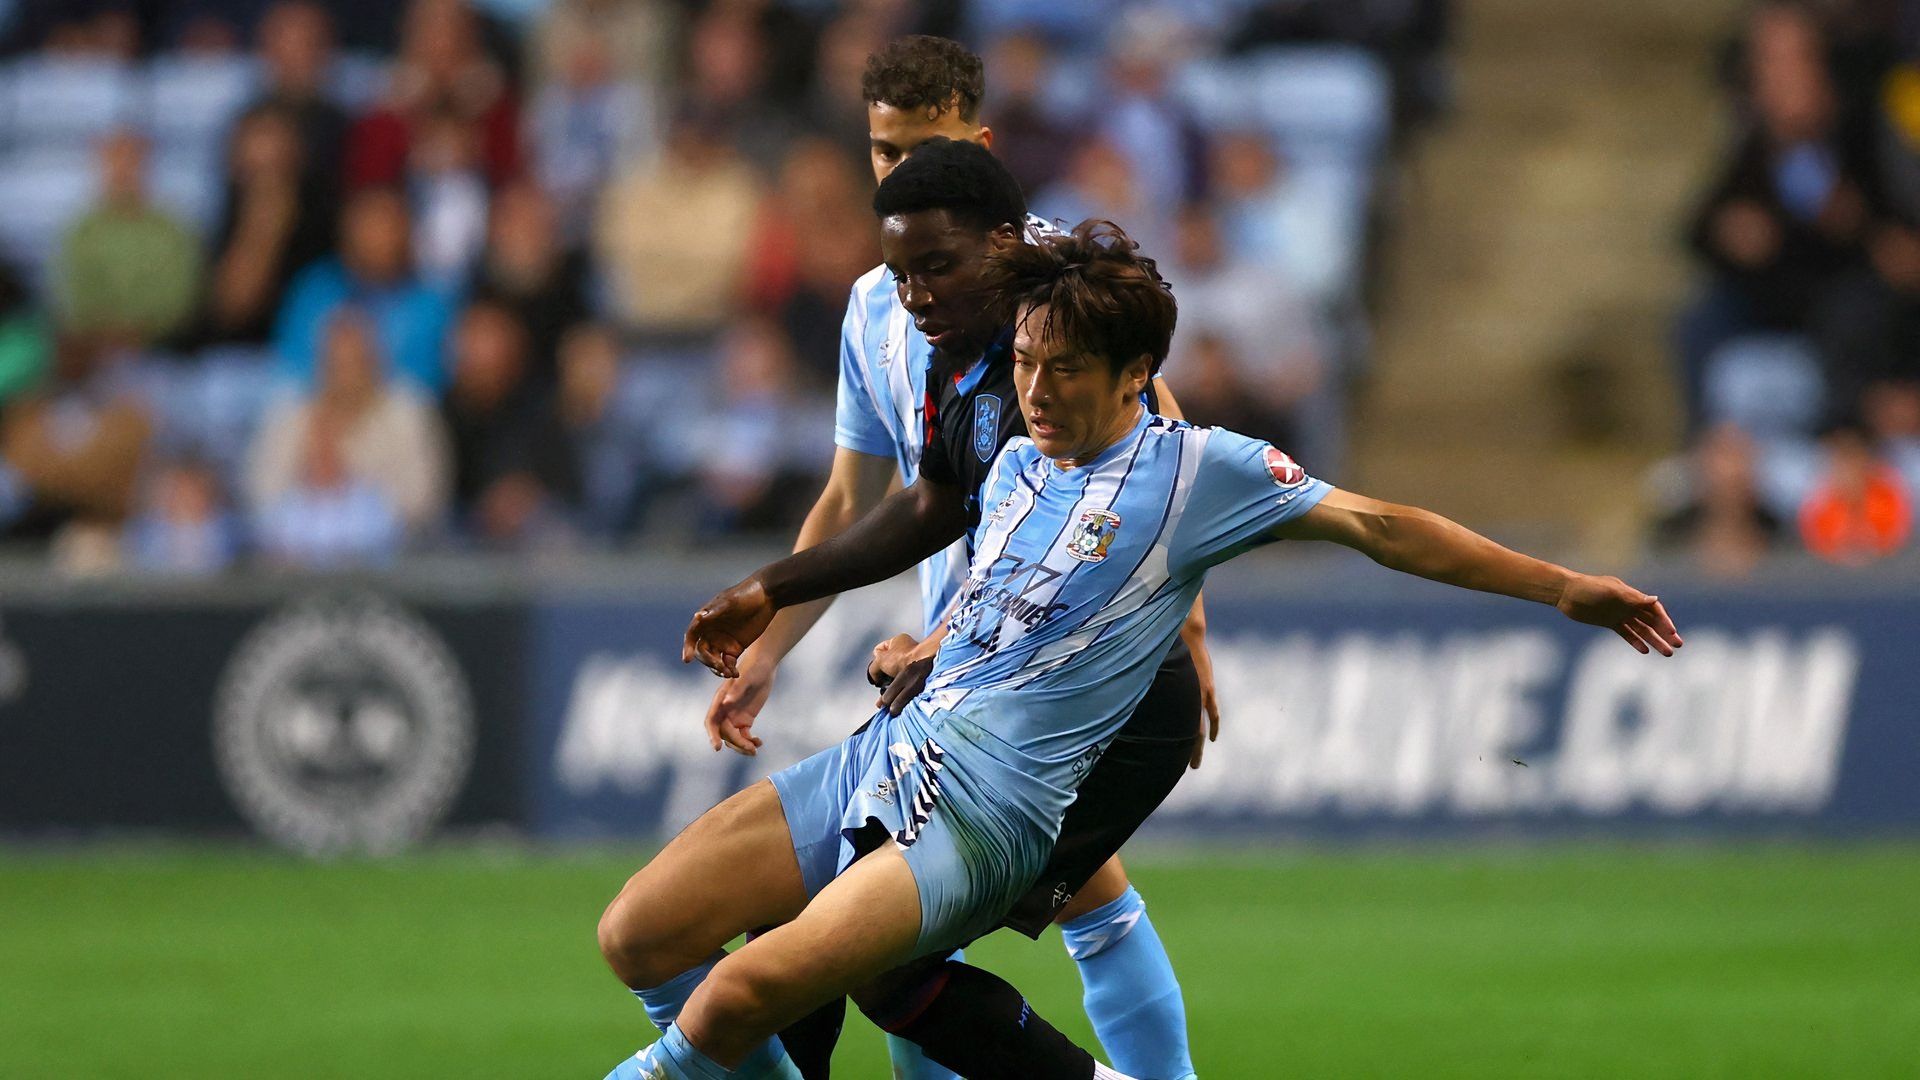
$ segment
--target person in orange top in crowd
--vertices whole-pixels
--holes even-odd
[[[1911,534],[1913,521],[1912,502],[1896,470],[1879,457],[1863,429],[1843,424],[1827,436],[1830,459],[1827,474],[1800,509],[1800,531],[1804,544],[1811,553],[1833,562],[1859,564],[1894,553],[1905,546]]]

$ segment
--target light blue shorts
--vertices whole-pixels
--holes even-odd
[[[1041,782],[988,751],[1015,756],[971,722],[948,712],[930,713],[916,702],[897,718],[882,712],[843,742],[773,775],[809,899],[864,853],[889,842],[901,850],[916,881],[922,907],[917,955],[948,951],[992,930],[1043,870],[1072,794]]]

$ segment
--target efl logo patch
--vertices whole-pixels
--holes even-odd
[[[1002,402],[996,395],[980,395],[976,400],[973,435],[973,449],[981,462],[990,462],[998,448]]]
[[[1306,472],[1286,454],[1273,447],[1268,447],[1265,452],[1265,466],[1276,484],[1284,488],[1298,485],[1306,479]]]
[[[1108,510],[1100,509],[1091,509],[1083,512],[1067,544],[1068,555],[1082,561],[1091,562],[1103,561],[1107,556],[1109,547],[1121,524],[1120,516]]]

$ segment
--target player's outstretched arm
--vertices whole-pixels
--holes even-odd
[[[727,680],[717,688],[704,721],[711,747],[717,752],[724,744],[749,755],[763,742],[751,733],[752,726],[771,693],[778,665],[825,613],[832,601],[831,597],[780,610],[751,649],[739,660],[739,678]],[[883,498],[896,471],[892,459],[837,447],[828,481],[802,525],[793,550],[808,549],[845,530]]]
[[[1545,603],[1577,621],[1610,629],[1640,652],[1657,651],[1670,657],[1683,641],[1658,598],[1641,593],[1617,578],[1584,574],[1515,552],[1444,517],[1418,508],[1383,502],[1336,489],[1309,511],[1273,530],[1278,538],[1328,540],[1361,551],[1383,566],[1448,584]]]
[[[889,578],[919,563],[958,539],[966,530],[966,513],[955,490],[922,477],[911,487],[891,495],[851,527],[823,543],[770,564],[714,598],[696,614],[684,636],[683,661],[698,660],[724,678],[737,678],[739,655],[764,633],[779,610]]]

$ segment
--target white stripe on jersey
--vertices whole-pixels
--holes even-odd
[[[1123,462],[1117,460],[1095,471],[1062,522],[1057,535],[1062,536],[1078,522],[1086,507],[1111,511],[1118,501],[1119,492],[1146,444],[1144,439],[1136,437]],[[1030,575],[1044,570],[1054,572],[1051,578],[1032,591],[1022,590],[1020,600],[1042,609],[1050,606],[1075,575],[1092,564],[1071,555],[1068,546],[1056,540],[1048,545],[1042,560],[1026,573]],[[947,686],[973,669],[1010,654],[1033,628],[1018,620],[1002,619],[997,625],[994,648],[943,672],[938,685]],[[994,548],[991,560],[984,548],[974,561],[982,581],[1020,523],[1011,517],[988,530]],[[1031,490],[1028,509],[1058,467],[1041,457],[1029,471],[1038,482]],[[1040,662],[1035,655],[994,685],[1011,686]]]

